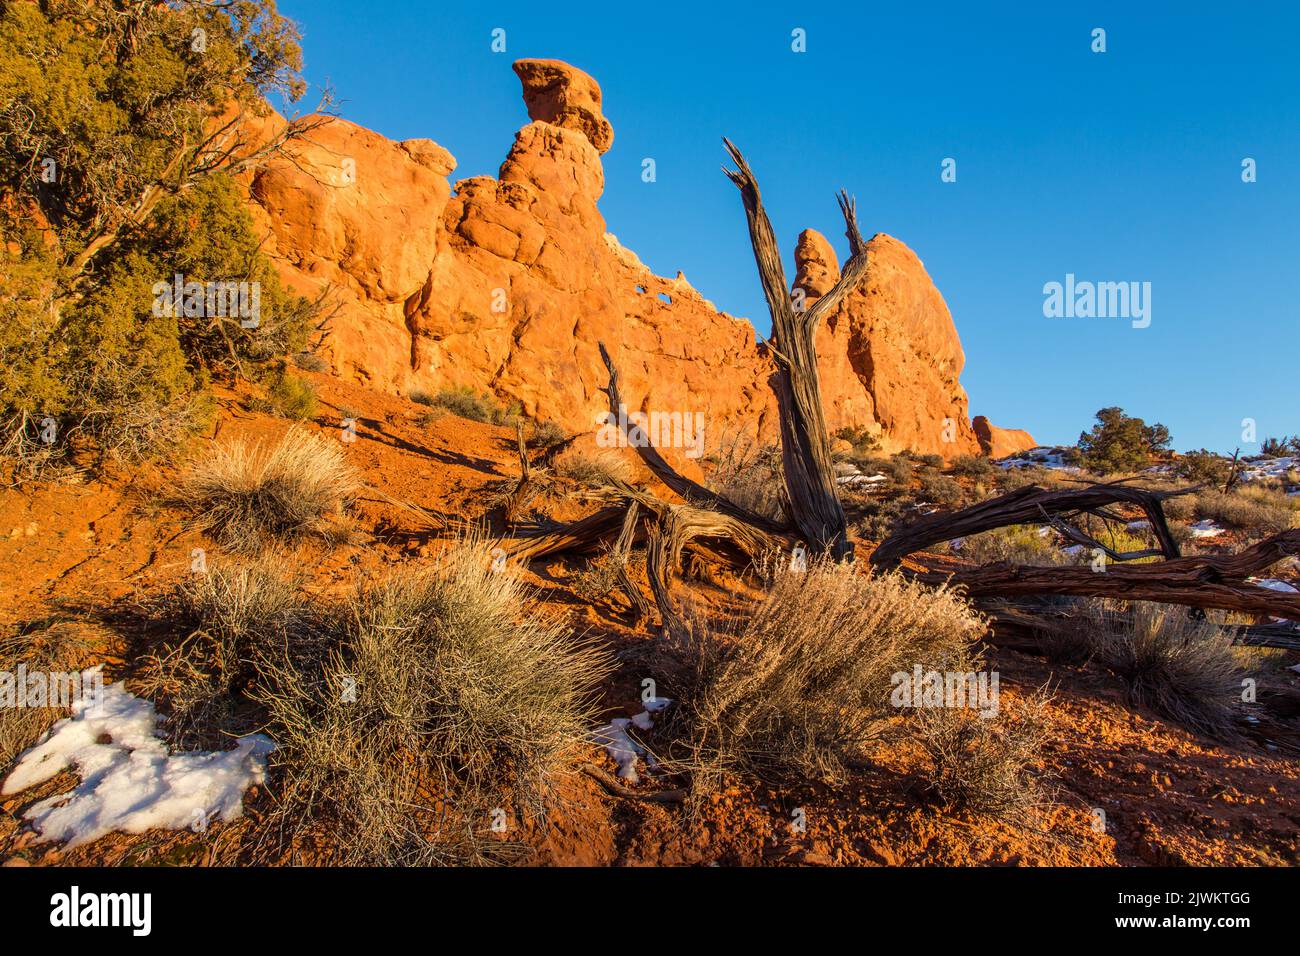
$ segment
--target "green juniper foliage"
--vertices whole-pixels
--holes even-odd
[[[1126,415],[1120,407],[1107,407],[1096,412],[1098,423],[1088,432],[1081,433],[1078,445],[1083,465],[1093,472],[1108,473],[1137,470],[1148,466],[1155,455],[1169,447],[1171,439],[1168,429],[1159,423],[1147,425],[1143,419]]]
[[[212,375],[250,372],[248,366],[304,347],[315,304],[286,294],[264,254],[235,177],[300,135],[296,127],[260,149],[241,141],[233,116],[266,113],[265,96],[294,101],[303,93],[296,28],[277,13],[274,0],[135,2],[124,0],[12,0],[0,4],[0,363],[0,442],[10,454],[31,440],[32,422],[47,417],[95,439],[100,448],[135,455],[174,439],[201,417],[205,389]],[[258,283],[260,303],[256,328],[226,316],[173,314],[156,308],[157,287],[181,275],[186,283]]]

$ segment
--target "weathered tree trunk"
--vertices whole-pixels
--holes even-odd
[[[611,557],[616,563],[617,571],[616,575],[620,586],[628,598],[635,618],[638,623],[649,616],[650,608],[640,589],[632,579],[628,571],[628,565],[632,547],[635,540],[639,508],[637,501],[633,500],[629,503],[624,519],[622,529],[613,549]]]
[[[644,431],[632,422],[625,433],[628,442],[655,476],[687,502],[708,508],[713,508],[770,533],[780,533],[783,529],[781,525],[737,505],[707,488],[679,474],[660,454]],[[604,344],[600,342],[598,347],[609,376],[606,388],[610,406],[610,415],[615,423],[622,423],[620,412],[624,405],[619,386],[619,373]]]
[[[778,366],[773,382],[779,408],[784,474],[793,520],[812,550],[831,554],[837,561],[852,557],[853,549],[847,534],[847,521],[838,495],[820,391],[815,344],[816,326],[867,273],[866,249],[857,224],[854,202],[843,192],[838,199],[845,220],[851,255],[834,287],[808,307],[797,311],[789,294],[778,245],[760,197],[757,181],[742,154],[728,139],[723,141],[738,169],[724,171],[739,188],[747,216],[752,247],[772,321],[773,341],[767,344]]]
[[[521,476],[515,487],[507,497],[505,502],[504,515],[506,522],[513,525],[517,522],[521,514],[532,499],[531,474],[523,423],[520,419],[516,424],[518,453],[520,461]]]

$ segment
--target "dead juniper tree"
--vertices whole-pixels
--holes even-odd
[[[855,203],[844,191],[837,197],[846,226],[851,255],[833,288],[805,308],[803,296],[789,295],[779,248],[762,202],[756,178],[737,146],[724,138],[725,146],[737,168],[723,170],[741,192],[754,254],[772,322],[772,337],[766,344],[777,366],[772,381],[778,404],[784,474],[792,517],[800,535],[815,552],[829,554],[837,560],[851,559],[853,552],[843,508],[839,500],[820,390],[815,343],[816,327],[867,274],[867,251],[857,223]]]

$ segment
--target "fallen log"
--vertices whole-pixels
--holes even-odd
[[[542,556],[564,552],[591,552],[597,550],[601,543],[621,529],[626,508],[621,506],[610,506],[601,509],[586,517],[552,530],[533,535],[505,540],[500,543],[509,555],[520,560],[528,560]]]
[[[1236,554],[1200,555],[1138,565],[1110,564],[1101,572],[1088,567],[1037,567],[996,564],[954,571],[909,573],[925,583],[958,585],[972,597],[1001,597],[1043,595],[1067,595],[1165,603],[1204,608],[1211,608],[1300,620],[1300,594],[1277,592],[1250,583],[1245,580],[1286,557],[1300,554],[1300,528],[1280,533]]]
[[[1268,625],[1249,625],[1239,629],[1234,643],[1244,646],[1258,646],[1300,651],[1300,629],[1291,624],[1272,624]]]
[[[955,512],[937,512],[912,523],[890,535],[876,549],[870,558],[872,566],[884,570],[897,567],[907,555],[945,541],[1003,527],[1021,524],[1050,523],[1053,518],[1074,513],[1085,513],[1111,518],[1103,509],[1109,504],[1126,503],[1140,507],[1147,516],[1163,555],[1176,559],[1180,552],[1169,528],[1161,504],[1163,500],[1196,490],[1154,491],[1116,482],[1077,488],[1050,490],[1031,485]],[[1076,531],[1077,540],[1085,539],[1100,548],[1098,543]]]
[[[987,639],[999,646],[1021,651],[1042,652],[1042,635],[1072,636],[1084,623],[1067,607],[1006,605],[998,601],[991,602],[981,601],[976,604],[993,626]],[[1234,643],[1240,646],[1266,647],[1300,651],[1300,629],[1289,623],[1263,625],[1230,625],[1225,628],[1233,635]]]

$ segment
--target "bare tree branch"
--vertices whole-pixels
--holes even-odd
[[[778,401],[784,471],[793,519],[808,545],[816,551],[829,553],[837,560],[851,558],[853,551],[847,532],[847,521],[838,494],[820,390],[815,344],[815,323],[865,271],[865,251],[858,232],[853,204],[845,195],[840,199],[854,253],[847,271],[849,283],[837,282],[824,309],[796,316],[789,297],[778,246],[761,200],[756,179],[737,146],[724,139],[726,147],[738,169],[724,171],[740,189],[759,275],[769,307],[778,352],[773,387]]]

